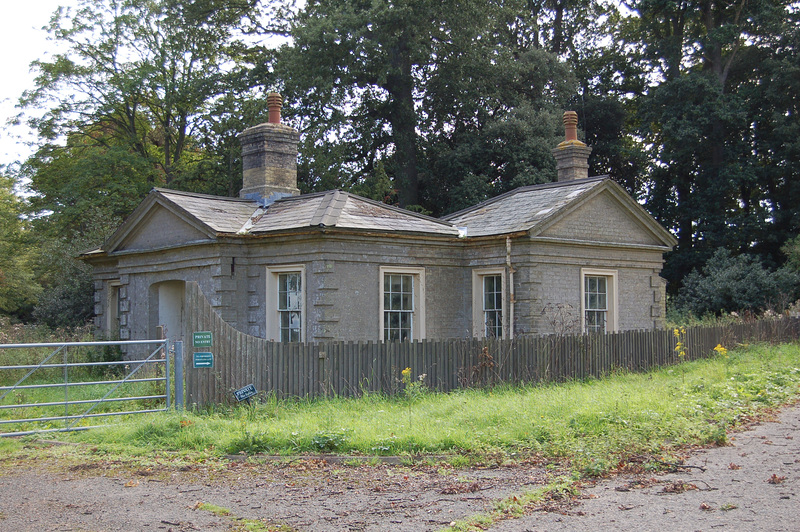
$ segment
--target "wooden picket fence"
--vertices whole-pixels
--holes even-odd
[[[280,343],[245,334],[228,325],[213,309],[195,282],[186,284],[186,299],[188,339],[186,353],[186,405],[234,402],[233,391],[252,383],[259,392],[285,397],[355,396],[366,393],[394,394],[402,389],[401,370],[411,368],[412,379],[420,379],[430,388],[445,392],[467,387],[507,383],[554,381],[602,376],[620,370],[641,371],[713,355],[715,345],[731,347],[744,342],[784,342],[800,338],[800,318],[770,319],[724,326],[687,328],[682,337],[686,356],[680,356],[675,350],[677,340],[673,330],[627,331],[613,334],[524,336],[509,340],[487,339],[455,339],[384,343],[370,342]],[[193,368],[192,352],[210,350],[214,356],[214,368]],[[211,331],[213,336],[213,347],[192,349],[191,340],[194,331]]]

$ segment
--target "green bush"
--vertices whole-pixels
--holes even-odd
[[[700,271],[694,270],[685,278],[683,287],[676,299],[676,307],[699,316],[710,313],[718,316],[725,312],[738,312],[743,311],[758,312],[770,309],[780,311],[797,298],[800,281],[798,274],[787,269],[772,272],[765,268],[756,257],[746,255],[732,256],[728,250],[718,249]]]

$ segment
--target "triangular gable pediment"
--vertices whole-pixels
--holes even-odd
[[[676,243],[674,237],[659,224],[617,184],[609,180],[604,185],[579,198],[537,225],[531,231],[530,236],[579,241],[665,247],[673,247]]]
[[[144,251],[201,241],[207,241],[215,238],[215,232],[190,214],[179,208],[165,198],[157,190],[152,192],[134,211],[117,230],[105,244],[104,250],[109,253],[121,251]]]
[[[178,217],[175,213],[161,206],[156,206],[150,211],[149,216],[142,220],[120,243],[114,251],[144,251],[211,239],[209,235],[199,230],[194,226]]]

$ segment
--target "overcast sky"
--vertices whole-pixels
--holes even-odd
[[[78,5],[76,0],[4,0],[0,25],[0,70],[2,74],[0,84],[0,165],[7,165],[15,161],[25,158],[33,152],[24,142],[34,140],[27,127],[8,127],[6,123],[8,119],[16,115],[19,111],[15,106],[22,92],[33,87],[33,76],[29,71],[30,62],[45,55],[54,45],[46,40],[47,34],[41,28],[47,25],[52,14],[59,5],[70,6]]]

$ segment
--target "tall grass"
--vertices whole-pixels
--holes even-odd
[[[99,365],[95,366],[75,366],[67,368],[39,368],[32,371],[24,368],[0,369],[0,386],[11,387],[28,375],[20,387],[13,390],[0,390],[0,420],[13,420],[42,418],[81,414],[91,408],[93,414],[108,412],[155,408],[163,405],[164,400],[152,399],[105,402],[99,405],[85,404],[38,406],[18,406],[69,401],[96,401],[112,391],[116,384],[88,384],[98,381],[122,379],[128,368],[121,365]],[[47,360],[47,364],[104,363],[122,361],[123,354],[119,346],[71,346],[58,350],[52,347],[27,347],[0,349],[0,366],[35,366]],[[22,344],[37,343],[62,343],[94,340],[88,327],[69,329],[50,329],[40,326],[25,326],[0,319],[0,343]],[[163,381],[128,383],[111,394],[109,399],[130,397],[164,395],[165,385]],[[52,420],[19,423],[0,426],[0,432],[11,431],[44,430],[72,425],[73,421]],[[149,366],[137,374],[137,378],[163,376],[163,364],[157,367]],[[32,385],[55,385],[59,386],[43,388],[28,388]],[[63,387],[65,383],[87,383],[80,386]],[[87,419],[80,422],[81,426],[96,423]]]
[[[289,454],[327,452],[360,454],[449,453],[480,461],[532,458],[565,461],[589,473],[600,473],[632,455],[665,456],[683,444],[724,443],[727,429],[766,407],[792,400],[800,391],[800,344],[749,346],[730,351],[727,356],[695,361],[642,374],[619,374],[596,380],[537,386],[503,386],[485,390],[466,390],[448,394],[424,393],[411,398],[370,395],[357,399],[279,400],[271,396],[254,406],[138,417],[108,427],[63,437],[120,452],[141,454],[159,450],[201,452],[216,455],[243,453]]]

